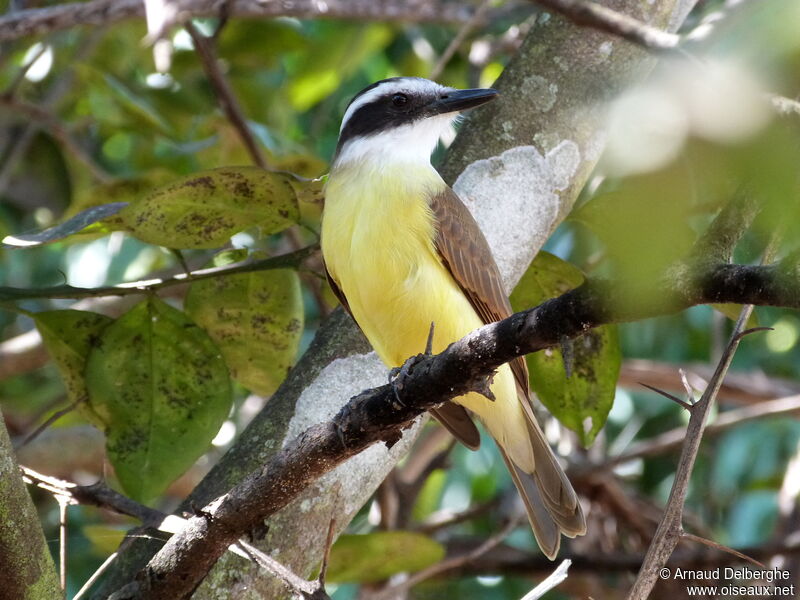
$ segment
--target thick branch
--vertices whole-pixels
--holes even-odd
[[[584,0],[533,0],[538,4],[561,14],[577,25],[591,28],[618,36],[647,49],[657,51],[672,50],[676,48],[680,41],[680,36],[676,34],[667,32],[640,21],[626,14],[619,12],[597,3]]]
[[[373,443],[383,441],[390,445],[398,440],[402,429],[409,427],[420,414],[440,403],[468,392],[482,389],[488,376],[499,366],[515,357],[555,345],[567,337],[575,337],[600,324],[650,316],[653,307],[640,307],[637,315],[631,312],[617,313],[608,300],[621,292],[619,286],[610,287],[608,282],[592,282],[534,308],[478,329],[435,356],[420,355],[414,359],[410,373],[401,380],[364,393],[352,399],[332,421],[311,427],[281,451],[274,459],[229,492],[210,503],[152,559],[147,568],[139,573],[136,583],[120,591],[116,598],[182,598],[190,594],[229,545],[295,498],[309,483]],[[678,310],[687,306],[687,298],[702,302],[704,291],[713,291],[714,298],[725,297],[728,302],[743,302],[742,298],[734,297],[742,288],[737,285],[719,288],[711,285],[718,267],[703,275],[688,289],[664,286],[660,309]],[[725,272],[730,267],[765,283],[773,271],[771,267],[744,267],[723,264]],[[800,305],[800,294],[794,281],[793,290],[778,304],[795,307]],[[726,276],[723,281],[737,281]]]
[[[39,520],[39,516],[20,476],[3,418],[0,412],[0,503],[3,513],[0,523],[0,563],[3,567],[2,597],[23,600],[35,600],[41,598],[63,598],[63,593],[59,585],[59,580]]]
[[[322,18],[364,21],[466,23],[471,17],[474,8],[457,2],[418,0],[405,1],[393,0],[328,0],[321,2],[314,0],[295,0],[291,2],[255,0],[239,0],[232,2],[221,0],[175,0],[182,21],[192,17],[215,17],[224,9],[230,16],[259,18],[294,17],[303,19]],[[17,11],[0,18],[0,42],[69,28],[81,25],[106,25],[126,19],[145,17],[145,3],[140,0],[94,0],[89,2],[63,4],[45,8]]]

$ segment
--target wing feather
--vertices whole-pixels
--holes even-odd
[[[448,187],[443,191],[431,198],[431,208],[437,221],[438,229],[435,245],[443,262],[459,285],[482,320],[487,324],[501,320],[512,314],[512,308],[502,284],[500,273],[487,242],[475,220],[453,190]],[[509,363],[518,385],[525,397],[529,399],[528,369],[523,357],[518,357]]]

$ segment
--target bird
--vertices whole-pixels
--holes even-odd
[[[495,89],[456,89],[419,77],[394,77],[375,82],[357,93],[346,107],[325,188],[321,230],[321,246],[328,282],[341,304],[354,319],[384,364],[395,369],[430,345],[436,353],[477,328],[511,315],[512,310],[488,243],[468,209],[431,164],[431,156],[443,136],[452,132],[454,122],[462,111],[483,105],[499,96]],[[586,533],[586,523],[578,497],[549,445],[534,414],[525,359],[520,357],[498,368],[490,387],[494,400],[474,391],[431,409],[432,415],[466,447],[477,450],[481,437],[472,417],[477,417],[496,442],[524,504],[535,537],[543,553],[552,560],[558,555],[562,534],[571,538]]]

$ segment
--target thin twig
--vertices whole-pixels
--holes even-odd
[[[538,600],[546,593],[554,588],[566,579],[568,575],[568,570],[571,564],[571,560],[565,558],[559,565],[555,571],[522,598],[522,600]]]
[[[187,21],[183,26],[191,37],[197,54],[215,93],[220,106],[242,141],[255,164],[262,168],[268,168],[268,164],[250,129],[240,104],[230,84],[220,68],[214,45],[214,40],[201,33],[191,22]]]
[[[18,444],[14,446],[14,451],[18,451],[35,439],[43,432],[62,417],[74,410],[78,406],[77,400],[66,407],[55,412]]]
[[[54,477],[41,474],[27,467],[21,466],[21,470],[26,481],[53,494],[59,502],[63,501],[69,504],[79,504],[96,506],[139,519],[144,525],[158,528],[170,532],[175,527],[163,525],[165,520],[179,518],[148,507],[137,502],[110,488],[102,482],[86,486],[82,486]]]
[[[460,46],[461,46],[467,37],[475,28],[479,23],[483,22],[491,4],[492,0],[483,0],[469,20],[462,26],[443,52],[430,72],[430,79],[436,80],[440,76],[444,69]]]
[[[242,550],[257,564],[276,577],[293,593],[307,600],[330,600],[329,596],[325,593],[323,584],[319,581],[308,581],[298,576],[285,566],[273,558],[247,542],[240,539],[236,545]]]
[[[57,496],[59,508],[59,571],[61,588],[66,591],[67,565],[67,507],[69,503],[63,496]]]
[[[14,78],[3,93],[3,96],[10,98],[10,97],[14,96],[21,83],[22,83],[31,68],[42,56],[46,52],[49,47],[45,44],[40,44],[36,51],[25,64],[20,67]]]
[[[19,135],[14,138],[10,145],[1,152],[6,157],[0,168],[0,194],[4,191],[8,186],[17,166],[27,153],[40,127],[38,122],[31,120]],[[53,110],[70,89],[74,81],[74,72],[71,68],[60,74],[47,91],[44,98],[39,104],[42,108]],[[70,64],[77,64],[89,57],[97,45],[104,32],[101,30],[97,30],[85,38],[76,51],[70,58]],[[18,10],[14,15],[20,15]]]
[[[753,309],[753,305],[746,305],[742,309],[729,342],[716,368],[714,375],[699,401],[693,405],[678,467],[669,498],[663,516],[635,582],[628,596],[628,600],[646,600],[659,578],[659,571],[666,563],[680,539],[682,532],[682,517],[689,481],[700,444],[708,415],[712,408],[725,374],[729,367]]]
[[[215,41],[221,30],[222,21],[212,37],[206,37],[190,20],[183,25],[192,38],[196,51],[214,91],[221,109],[241,140],[254,164],[265,169],[269,168],[268,162],[250,128],[240,103],[233,89],[221,68],[216,54]],[[311,292],[319,311],[320,316],[324,318],[330,312],[323,298],[321,283],[315,278],[302,275],[304,281]],[[305,244],[295,229],[291,228],[286,231],[286,237],[293,251],[299,251]]]
[[[687,402],[680,399],[675,396],[648,384],[641,382],[639,382],[640,385],[647,388],[656,393],[671,400],[686,410],[691,412],[692,405]]]
[[[720,413],[713,422],[707,425],[704,434],[706,436],[719,433],[744,423],[760,419],[795,413],[800,413],[800,395],[794,395]],[[678,427],[635,445],[623,453],[609,458],[607,462],[603,463],[603,467],[608,468],[636,459],[660,454],[679,447],[686,435],[686,428]]]
[[[800,386],[796,381],[768,376],[758,371],[753,370],[746,372],[734,372],[727,375],[718,398],[734,404],[752,404],[800,393]],[[661,362],[641,359],[628,359],[623,362],[619,382],[622,387],[632,387],[642,381],[647,381],[659,388],[678,392],[686,389],[675,377],[675,365]],[[678,370],[685,372],[691,390],[704,389],[714,369],[705,364],[694,363],[682,365]]]
[[[723,545],[709,539],[683,531],[681,535],[682,540],[692,541],[721,551],[725,553],[730,554],[736,557],[752,564],[762,569],[766,569],[767,567],[759,561],[751,557],[728,546]]]
[[[112,176],[103,169],[81,146],[72,136],[58,118],[42,107],[8,96],[0,96],[0,105],[22,114],[39,126],[45,128],[64,147],[65,153],[73,156],[84,164],[95,179],[102,183],[107,183],[113,180]]]
[[[116,558],[119,553],[115,552],[108,556],[104,562],[98,568],[89,578],[71,600],[80,600],[89,590]]]
[[[326,578],[329,565],[330,556],[332,545],[333,545],[336,531],[336,519],[332,518],[330,521],[326,538],[324,551],[318,579],[320,586],[324,588]]]
[[[38,298],[67,298],[71,299],[104,296],[121,296],[135,294],[148,294],[168,287],[216,277],[281,268],[296,267],[318,250],[318,245],[312,245],[293,252],[269,258],[232,265],[199,269],[188,274],[180,273],[166,279],[151,279],[98,288],[83,288],[66,285],[34,289],[0,287],[0,302],[15,301]]]
[[[443,529],[471,520],[476,517],[488,512],[497,507],[501,499],[501,495],[497,495],[488,501],[483,503],[474,505],[463,511],[448,516],[439,520],[435,520],[435,513],[432,519],[413,527],[413,530],[421,533],[430,534]]]
[[[339,19],[354,21],[462,23],[471,18],[472,8],[466,3],[448,1],[406,2],[376,2],[372,0],[327,0],[323,3],[316,0],[294,0],[290,2],[278,2],[259,0],[236,0],[229,9],[231,16],[241,17],[273,18],[282,16],[306,19],[318,18]],[[0,42],[13,40],[77,26],[97,26],[145,16],[145,7],[142,0],[95,0],[86,2],[73,2],[33,9],[15,11],[0,17]],[[216,17],[219,13],[219,0],[180,0],[174,2],[183,18],[200,17]]]

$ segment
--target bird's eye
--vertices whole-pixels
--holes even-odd
[[[392,98],[392,104],[396,107],[401,107],[407,104],[409,98],[404,94],[395,94]]]

